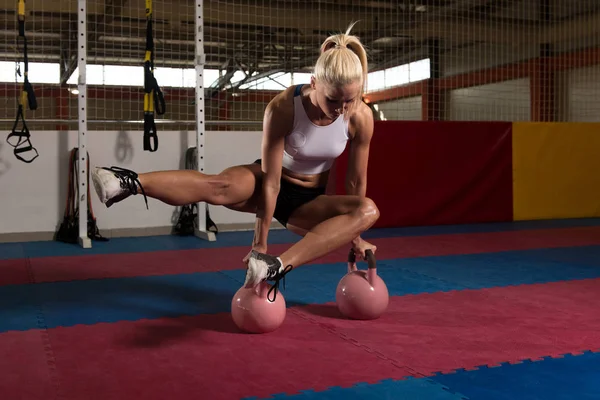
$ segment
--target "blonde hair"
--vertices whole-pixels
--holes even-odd
[[[336,87],[355,82],[361,82],[361,96],[365,86],[368,72],[367,53],[360,40],[355,35],[350,35],[350,31],[357,22],[353,22],[348,28],[345,33],[335,34],[328,37],[322,44],[320,50],[321,53],[315,65],[313,74],[316,80]]]

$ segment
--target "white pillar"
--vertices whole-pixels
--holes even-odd
[[[86,72],[87,48],[87,13],[86,0],[78,0],[78,67],[79,71],[78,86],[78,161],[78,190],[75,192],[78,194],[79,218],[79,235],[78,242],[81,247],[86,248],[92,248],[91,240],[88,236],[88,182],[87,178],[88,174],[87,165],[87,107]]]
[[[194,60],[196,79],[195,99],[196,109],[196,139],[197,161],[197,170],[204,173],[204,168],[205,160],[204,156],[205,144],[205,114],[204,91],[204,78],[203,80],[205,59],[203,30],[204,26],[203,21],[203,0],[196,0],[195,5],[195,56]],[[197,228],[195,231],[195,235],[200,238],[211,241],[215,241],[216,237],[215,233],[206,230],[206,203],[198,203],[198,215]]]

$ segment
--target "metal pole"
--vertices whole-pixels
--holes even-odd
[[[204,28],[203,19],[203,0],[195,0],[195,57],[194,61],[196,77],[196,86],[195,90],[196,106],[196,134],[197,170],[204,173],[205,156],[204,158],[205,140],[205,113],[204,90],[204,78],[203,80],[205,60],[203,28]],[[195,235],[200,238],[211,241],[215,241],[216,237],[215,233],[206,231],[206,203],[202,202],[198,204],[198,223],[195,231]]]
[[[78,242],[81,247],[86,248],[92,248],[91,240],[88,236],[88,226],[87,222],[88,218],[88,200],[87,195],[88,191],[87,168],[87,100],[86,71],[87,49],[87,13],[86,0],[78,0],[78,67],[79,71],[78,86],[79,93],[78,98],[78,167],[79,180],[78,192],[79,216],[79,235]]]

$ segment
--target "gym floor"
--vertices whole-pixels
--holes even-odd
[[[334,305],[336,283],[346,273],[346,247],[293,271],[287,276],[284,294],[289,309],[284,324],[274,333],[259,335],[239,333],[229,314],[231,299],[244,280],[242,261],[253,233],[219,233],[217,242],[205,242],[193,237],[153,237],[112,239],[106,243],[94,242],[92,250],[57,242],[0,244],[0,398],[9,400],[58,399],[68,400],[251,399],[481,399],[600,399],[600,219],[583,219],[476,225],[372,230],[363,236],[377,245],[378,271],[392,295],[387,313],[376,321],[353,321],[342,318]],[[287,231],[274,231],[270,236],[270,253],[278,253],[299,238]]]

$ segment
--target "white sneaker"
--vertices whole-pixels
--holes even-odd
[[[147,199],[141,184],[138,179],[138,175],[133,171],[117,167],[96,167],[91,173],[93,184],[100,201],[108,207],[132,195],[138,194],[138,187],[143,192],[147,208],[148,206]]]
[[[291,265],[284,268],[281,259],[277,257],[252,251],[251,255],[248,262],[248,267],[244,283],[244,287],[249,288],[255,287],[263,281],[268,280],[276,281],[272,288],[269,292],[269,296],[272,290],[274,290],[275,294],[272,300],[269,298],[271,302],[275,301],[279,281],[292,269]]]

